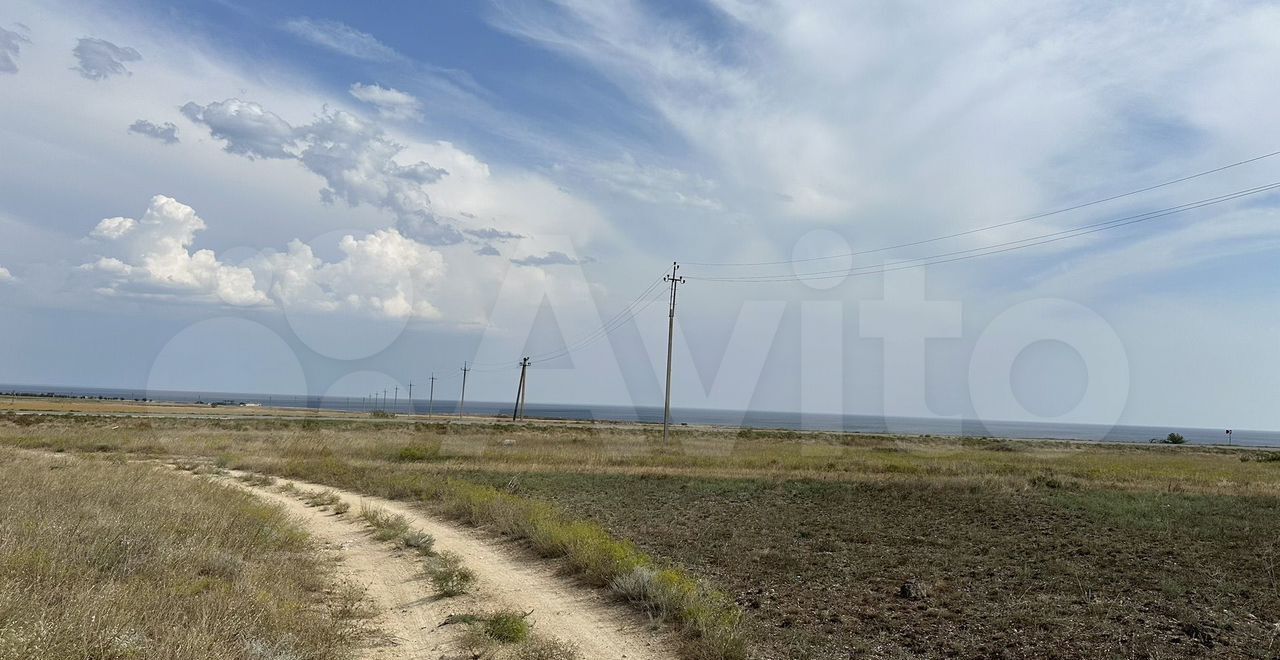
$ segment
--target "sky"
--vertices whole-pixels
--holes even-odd
[[[662,404],[670,289],[660,278],[679,260],[672,402],[678,407],[1280,430],[1280,267],[1280,168],[1280,88],[1280,8],[1265,2],[871,2],[777,0],[448,2],[99,2],[6,0],[0,7],[0,384],[351,396],[436,380],[436,397],[456,399],[467,360],[469,401],[513,398],[520,356],[530,355],[529,403]]]

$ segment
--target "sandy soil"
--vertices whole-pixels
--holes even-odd
[[[458,644],[462,626],[440,626],[449,614],[480,613],[506,608],[529,612],[535,633],[576,644],[585,660],[655,660],[675,658],[670,635],[650,625],[643,616],[606,598],[603,593],[556,574],[554,562],[531,558],[527,552],[498,537],[444,522],[404,504],[294,480],[300,488],[333,490],[351,505],[353,514],[338,516],[271,489],[242,486],[294,514],[314,536],[339,554],[341,576],[365,587],[381,611],[377,624],[393,641],[368,649],[365,658],[468,658]],[[422,574],[421,561],[414,553],[396,549],[392,543],[373,541],[366,526],[353,516],[363,501],[407,517],[413,526],[436,537],[436,550],[457,552],[480,579],[471,593],[453,598],[437,598]]]

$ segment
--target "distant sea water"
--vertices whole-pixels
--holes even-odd
[[[1012,439],[1093,440],[1108,442],[1143,442],[1175,432],[1183,435],[1189,444],[1229,444],[1225,430],[1174,426],[1115,426],[964,419],[956,429],[956,421],[947,419],[883,417],[868,415],[805,414],[786,412],[672,408],[672,421],[678,424],[859,433],[887,433],[909,435],[964,436]],[[359,397],[331,397],[288,395],[268,395],[222,392],[191,392],[79,387],[0,385],[0,393],[152,401],[179,403],[255,404],[285,408],[356,412],[370,409]],[[619,406],[528,403],[525,416],[532,418],[662,423],[662,408],[654,406]],[[1254,447],[1280,447],[1280,431],[1232,429],[1230,444]],[[466,401],[465,413],[480,416],[509,416],[512,412],[512,402]],[[411,403],[403,399],[384,406],[388,412],[426,414],[429,410],[428,400],[416,399]],[[436,400],[430,411],[442,416],[457,413],[457,402]]]

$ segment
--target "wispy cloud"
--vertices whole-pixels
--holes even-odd
[[[423,110],[421,101],[408,93],[392,88],[387,88],[374,84],[367,85],[359,83],[353,83],[348,92],[356,99],[374,106],[380,116],[390,119],[403,120],[422,120]]]
[[[369,34],[335,20],[320,20],[304,17],[297,17],[284,22],[283,28],[290,33],[311,43],[341,54],[358,59],[379,62],[387,62],[403,59],[399,53]]]
[[[859,240],[871,246],[962,229],[1043,210],[1091,187],[1114,192],[1256,153],[1258,144],[1280,143],[1280,126],[1249,115],[1245,108],[1280,105],[1280,93],[1255,81],[1280,76],[1280,12],[1270,5],[1187,5],[1185,11],[1165,12],[1153,4],[1097,13],[1066,1],[988,6],[953,3],[925,12],[902,5],[871,12],[836,0],[782,0],[760,3],[714,0],[713,18],[700,23],[632,1],[562,0],[535,4],[501,2],[489,18],[498,28],[586,66],[610,80],[640,108],[654,114],[689,150],[687,160],[707,163],[706,177],[718,184],[714,192],[675,197],[673,184],[697,183],[651,167],[598,167],[595,172],[605,184],[638,198],[720,202],[760,226],[785,227],[820,222],[857,226]],[[1057,229],[1076,220],[1063,216],[1042,223]],[[737,250],[738,242],[704,246],[722,252]]]
[[[523,266],[546,266],[569,265],[579,265],[593,262],[590,258],[575,258],[559,251],[551,251],[543,255],[531,255],[523,258],[511,259],[512,263]]]
[[[482,228],[478,229],[465,229],[464,233],[483,240],[501,241],[525,238],[525,236],[517,233],[501,230],[494,228]]]

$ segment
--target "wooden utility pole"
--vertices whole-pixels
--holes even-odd
[[[434,383],[436,379],[432,371],[430,378],[429,400],[428,417],[431,417],[433,413],[434,395]]]
[[[516,421],[518,417],[522,417],[524,396],[526,379],[526,370],[530,362],[530,357],[524,357],[519,364],[521,369],[516,399],[513,409],[513,421]]]
[[[466,361],[464,361],[464,366],[462,369],[463,377],[462,382],[461,393],[457,415],[459,418],[462,417],[465,403],[465,394],[467,375],[470,370]]]
[[[665,398],[663,428],[663,442],[665,446],[669,439],[670,405],[671,399],[672,357],[673,350],[674,322],[676,306],[677,286],[686,282],[684,278],[677,275],[679,264],[673,261],[672,273],[664,277],[664,281],[671,283],[669,314],[669,323]]]
[[[395,413],[398,408],[398,386],[394,386],[394,393],[393,404],[391,409],[393,414]]]
[[[412,392],[413,386],[412,380],[408,385],[408,411],[411,416],[414,412]]]

